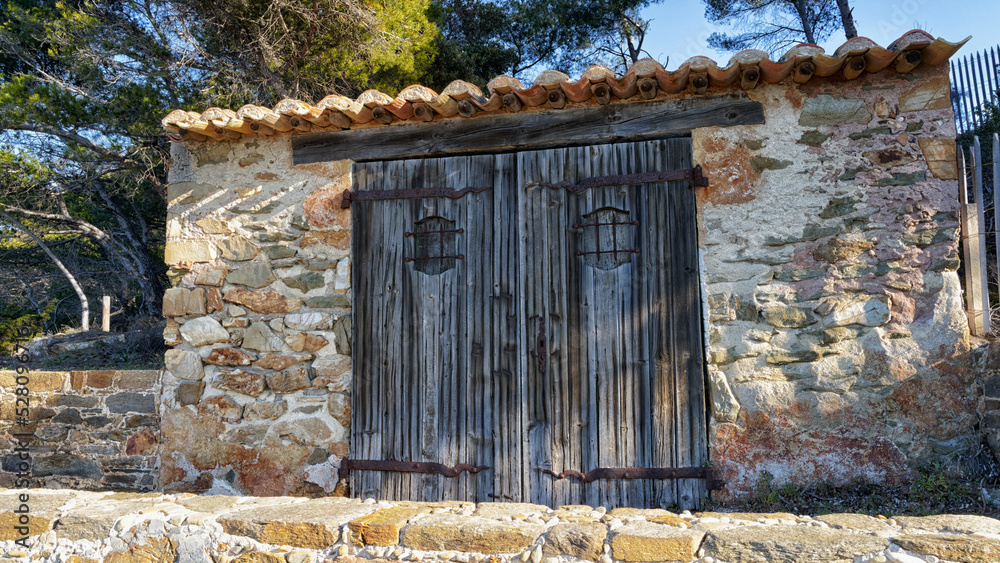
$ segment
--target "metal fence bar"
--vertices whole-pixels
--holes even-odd
[[[998,104],[1000,84],[1000,46],[996,46],[950,61],[951,86],[954,93],[953,106],[955,110],[956,126],[959,134],[967,133],[985,125],[983,112],[988,104]]]
[[[996,272],[998,291],[1000,291],[1000,224],[997,213],[1000,208],[1000,192],[997,188],[1000,184],[1000,134],[994,132],[992,142],[992,166],[993,188],[993,211],[995,251],[997,254],[994,258],[993,264],[996,268]]]

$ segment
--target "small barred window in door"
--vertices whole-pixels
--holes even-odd
[[[604,270],[610,270],[630,262],[633,255],[639,252],[633,245],[634,235],[633,231],[639,222],[629,220],[629,213],[623,210],[611,207],[604,207],[583,216],[583,222],[574,225],[574,228],[581,232],[581,244],[576,256],[581,256],[585,265]]]
[[[464,231],[455,227],[455,222],[442,217],[432,216],[416,222],[414,231],[405,233],[405,236],[414,240],[412,257],[406,259],[407,262],[413,262],[415,270],[431,275],[440,274],[455,267],[456,260],[465,258],[457,253],[457,245],[456,236]]]

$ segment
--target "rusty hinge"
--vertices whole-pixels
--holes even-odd
[[[683,468],[598,468],[586,473],[573,470],[566,470],[558,474],[551,471],[544,472],[558,479],[571,477],[584,483],[588,483],[600,479],[706,479],[706,489],[711,490],[723,489],[725,482],[718,478],[714,467],[685,467]]]
[[[441,463],[429,462],[416,462],[385,460],[367,460],[343,459],[338,472],[339,479],[347,479],[350,470],[382,471],[415,473],[438,474],[448,477],[456,477],[465,471],[474,474],[486,469],[490,469],[490,466],[475,466],[468,464],[458,464],[451,468]]]
[[[693,168],[673,171],[641,173],[614,176],[594,177],[584,179],[575,184],[567,182],[549,183],[537,183],[529,184],[529,187],[541,187],[555,189],[564,189],[572,193],[580,193],[591,188],[668,182],[672,181],[691,180],[695,186],[700,187],[708,186],[708,179],[704,176],[700,164]]]
[[[430,197],[446,197],[452,199],[458,199],[469,193],[480,193],[493,187],[485,186],[483,187],[468,187],[460,189],[442,188],[420,188],[389,190],[376,190],[356,192],[344,191],[341,205],[342,209],[349,209],[353,201],[368,201],[402,199],[412,199]]]

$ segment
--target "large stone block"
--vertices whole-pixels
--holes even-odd
[[[884,550],[889,542],[883,538],[846,531],[794,525],[746,526],[710,531],[705,538],[703,546],[706,555],[724,561],[738,561],[748,563],[812,563],[818,561],[850,561]]]
[[[223,264],[219,265],[215,265],[198,273],[195,282],[198,285],[203,285],[216,287],[220,287],[223,285],[225,278],[228,273],[228,265]]]
[[[214,318],[208,317],[197,317],[199,318],[190,319],[181,326],[179,331],[184,340],[193,346],[198,347],[214,343],[225,342],[229,341],[229,332],[220,325]]]
[[[267,375],[267,379],[268,387],[272,389],[275,393],[290,393],[311,387],[311,380],[309,376],[309,366],[299,366]]]
[[[327,330],[333,327],[335,317],[329,313],[315,312],[307,312],[303,313],[295,313],[284,316],[284,324],[291,329],[303,331],[314,330]]]
[[[341,424],[345,428],[350,428],[351,424],[352,408],[351,399],[350,395],[339,393],[331,393],[328,398],[328,410],[331,416]]]
[[[204,240],[168,240],[165,247],[164,256],[164,260],[166,264],[172,266],[182,263],[210,262],[216,259],[216,247],[212,241]]]
[[[931,173],[938,178],[948,180],[958,179],[956,145],[954,139],[919,138],[918,143]]]
[[[242,347],[247,349],[265,353],[272,352],[278,352],[282,350],[284,343],[282,339],[273,333],[269,326],[263,322],[257,321],[252,324],[244,333]]]
[[[169,349],[164,354],[165,368],[176,378],[194,381],[200,381],[204,376],[203,364],[197,353],[190,351],[175,349]]]
[[[250,260],[257,256],[260,251],[260,246],[243,236],[233,236],[217,241],[218,248],[224,259],[235,261],[245,261]]]
[[[886,295],[875,295],[873,296],[856,298],[836,301],[827,323],[827,327],[840,327],[855,324],[866,326],[879,326],[887,323],[890,319],[891,314],[890,307],[890,297]]]
[[[289,354],[285,355],[272,353],[269,353],[257,361],[254,366],[262,369],[283,370],[296,364],[304,362],[313,358],[312,354]]]
[[[128,392],[124,393],[119,393],[109,396],[105,400],[105,404],[109,412],[118,414],[127,413],[147,413],[151,414],[156,413],[156,395],[151,393],[141,393]]]
[[[270,291],[254,291],[242,289],[234,289],[227,292],[223,298],[224,301],[244,306],[255,312],[267,314],[280,313],[289,313],[300,308],[302,304],[301,300],[286,297],[276,292]]]
[[[371,513],[377,508],[372,505],[365,505],[355,500],[328,498],[310,500],[302,503],[278,505],[234,512],[218,517],[217,521],[225,533],[247,537],[263,543],[291,546],[310,549],[327,549],[339,540],[340,526],[350,521]]]
[[[520,552],[532,545],[544,530],[544,526],[522,522],[502,521],[478,517],[464,517],[451,514],[440,514],[426,516],[406,526],[403,532],[402,544],[407,548],[429,551],[464,551],[488,554],[508,554]]]
[[[613,557],[617,560],[635,562],[660,561],[692,561],[697,558],[697,551],[705,532],[691,529],[681,529],[660,524],[645,523],[622,526],[615,531],[610,542]]]
[[[285,341],[293,351],[300,352],[315,352],[325,346],[329,343],[327,339],[321,336],[304,332],[300,332],[293,335],[285,337]]]
[[[162,305],[162,315],[168,317],[184,316],[187,312],[187,301],[190,290],[182,288],[169,288],[164,293]]]
[[[351,521],[349,525],[352,542],[359,546],[370,545],[388,546],[398,544],[400,532],[405,525],[417,515],[429,512],[428,508],[417,508],[397,506],[383,509],[376,512]]]
[[[950,96],[950,85],[947,75],[924,82],[899,96],[899,112],[906,112],[939,109],[946,109],[951,107]]]
[[[565,555],[597,562],[603,552],[604,543],[607,536],[607,527],[601,523],[580,523],[576,524],[558,524],[549,528],[543,547],[543,555],[550,557]]]
[[[828,126],[835,126],[847,123],[867,124],[872,118],[870,111],[866,108],[863,100],[843,98],[837,99],[827,93],[813,98],[807,98],[804,103],[799,118],[799,124],[807,127]]]
[[[948,534],[910,534],[892,538],[893,543],[908,551],[926,556],[933,556],[946,561],[959,561],[965,563],[995,563],[1000,560],[1000,539],[975,536],[963,536]]]
[[[761,312],[764,320],[770,325],[781,328],[801,328],[815,323],[818,320],[812,310],[802,307],[774,306],[763,307]]]
[[[256,356],[241,349],[228,346],[226,347],[214,348],[204,360],[205,363],[221,366],[248,366],[252,364]]]
[[[264,262],[250,262],[232,271],[226,276],[226,282],[237,285],[243,285],[254,288],[261,288],[270,284],[276,280],[269,264]]]
[[[266,384],[263,375],[241,370],[229,370],[219,369],[215,383],[215,387],[255,397],[259,396],[266,389]]]

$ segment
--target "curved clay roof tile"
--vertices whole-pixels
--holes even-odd
[[[759,64],[761,60],[768,59],[769,57],[768,53],[758,49],[744,49],[733,55],[727,66],[732,66],[737,64],[741,66],[755,66]]]
[[[377,90],[371,89],[365,91],[357,98],[356,102],[365,106],[371,108],[377,105],[388,105],[392,103],[393,98]]]
[[[896,52],[909,49],[925,47],[935,41],[934,37],[925,31],[917,29],[914,29],[904,34],[898,39],[891,43],[886,49],[891,52]]]
[[[614,72],[609,68],[603,65],[592,65],[585,70],[581,75],[581,80],[586,80],[592,83],[604,81],[607,78],[615,78],[616,76]]]
[[[542,72],[535,78],[533,85],[540,85],[546,87],[551,87],[560,85],[563,83],[572,82],[569,76],[560,71],[548,69]]]
[[[333,94],[313,105],[294,99],[281,100],[273,110],[249,104],[236,111],[219,108],[209,108],[202,114],[177,109],[162,119],[162,125],[174,141],[237,138],[241,135],[267,135],[295,130],[302,132],[329,127],[346,128],[376,120],[387,125],[399,121],[414,120],[429,121],[438,117],[472,117],[483,112],[516,112],[525,107],[567,108],[567,103],[610,104],[613,99],[626,100],[639,96],[646,100],[687,90],[696,95],[708,93],[710,88],[724,89],[734,87],[750,90],[761,84],[774,84],[790,78],[800,84],[817,77],[840,75],[849,80],[891,68],[905,74],[920,65],[937,65],[947,61],[969,38],[957,43],[937,39],[922,30],[912,30],[885,48],[864,37],[856,37],[844,42],[831,56],[813,44],[799,44],[774,61],[764,51],[749,49],[736,53],[724,68],[708,57],[692,57],[673,71],[667,71],[656,61],[648,58],[637,61],[621,78],[607,67],[596,65],[585,70],[576,81],[560,71],[544,70],[528,88],[516,78],[503,75],[493,78],[487,85],[488,96],[473,84],[461,81],[452,82],[441,94],[421,85],[408,86],[394,98],[376,90],[367,90],[355,100]]]
[[[638,77],[650,77],[655,75],[659,71],[665,70],[660,63],[651,58],[644,58],[635,62],[628,70],[625,75],[631,73]]]
[[[523,84],[517,79],[511,76],[505,75],[500,75],[490,80],[487,84],[487,90],[491,92],[497,92],[501,94],[507,93],[513,90],[524,90],[525,88]]]
[[[412,85],[405,88],[398,94],[397,98],[402,99],[408,102],[428,102],[435,99],[438,94],[432,89],[419,85]]]
[[[870,49],[877,46],[875,42],[866,37],[857,36],[848,40],[835,50],[833,56],[836,57],[843,55],[853,56],[862,55]]]
[[[779,58],[779,62],[788,61],[792,61],[797,64],[823,54],[825,54],[825,50],[821,47],[817,45],[808,43],[800,43],[792,48]]]

